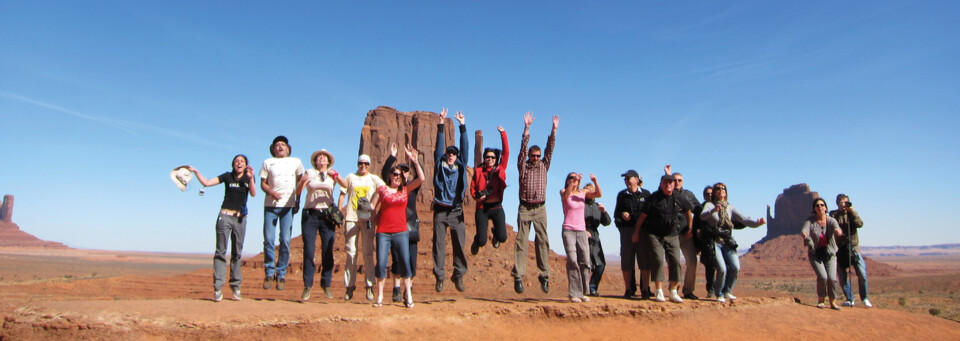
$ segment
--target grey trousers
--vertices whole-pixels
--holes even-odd
[[[838,298],[839,286],[837,274],[837,258],[833,255],[823,252],[818,255],[815,251],[810,251],[808,255],[810,263],[817,277],[817,291],[818,297],[825,297],[829,296],[830,300]]]
[[[540,277],[546,279],[550,277],[550,270],[548,262],[549,250],[549,241],[546,228],[547,220],[545,205],[528,205],[521,203],[518,209],[518,219],[516,240],[515,247],[515,265],[512,272],[512,276],[516,279],[524,279],[526,272],[527,252],[530,228],[531,223],[534,227],[535,235],[536,259]]]
[[[696,273],[698,260],[697,259],[698,249],[694,238],[684,239],[684,237],[680,235],[680,246],[685,262],[684,276],[682,290],[682,294],[691,294],[694,292],[696,281]]]
[[[647,243],[650,247],[649,255],[652,257],[649,260],[652,281],[663,282],[666,278],[664,271],[664,258],[666,258],[669,274],[669,282],[679,282],[681,269],[680,260],[681,249],[680,246],[679,236],[673,235],[661,237],[651,234],[642,233],[642,237],[647,238]]]
[[[568,281],[568,295],[572,298],[584,298],[585,290],[589,288],[590,268],[590,251],[588,239],[586,231],[562,230],[562,239],[567,259],[566,266]]]
[[[219,214],[216,226],[216,249],[213,261],[214,275],[213,285],[215,290],[221,290],[225,280],[227,261],[226,255],[228,242],[230,242],[231,257],[230,258],[230,280],[229,284],[231,288],[237,288],[241,286],[242,277],[241,266],[242,249],[244,241],[246,225],[246,219],[224,214]]]
[[[446,237],[446,231],[448,226],[450,229],[450,237],[452,245],[454,270],[452,276],[458,278],[463,276],[467,271],[467,266],[466,257],[464,251],[466,235],[463,212],[460,208],[455,209],[443,208],[437,206],[434,211],[433,250],[434,267],[433,272],[437,279],[445,279]]]

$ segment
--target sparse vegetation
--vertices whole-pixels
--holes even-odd
[[[937,308],[931,308],[930,310],[929,308],[929,313],[933,316],[939,317],[941,313],[941,310]]]
[[[905,297],[901,297],[898,299],[898,303],[901,307],[905,307],[907,303],[907,299]]]

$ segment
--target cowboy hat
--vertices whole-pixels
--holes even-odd
[[[321,150],[316,151],[312,154],[310,158],[310,162],[313,166],[314,168],[318,168],[317,164],[316,163],[316,159],[318,155],[322,154],[327,156],[329,162],[328,167],[332,167],[334,163],[334,158],[332,154],[326,150],[325,149],[321,149]]]
[[[171,179],[177,186],[182,192],[186,190],[186,185],[193,179],[193,175],[186,166],[181,166],[176,168],[171,171],[170,176]]]

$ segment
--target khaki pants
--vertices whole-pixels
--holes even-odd
[[[529,238],[530,225],[533,225],[535,232],[536,259],[540,277],[546,279],[550,277],[550,270],[548,261],[549,249],[549,241],[546,228],[547,220],[545,205],[541,204],[530,205],[521,203],[518,209],[518,216],[517,233],[515,247],[515,265],[512,274],[515,279],[524,279],[526,272],[527,250]]]

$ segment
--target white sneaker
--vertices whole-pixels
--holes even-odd
[[[585,296],[583,297],[581,297],[582,302],[590,302],[590,298]]]
[[[722,294],[721,296],[717,297],[716,301],[722,303],[726,302],[726,301]]]
[[[731,293],[726,293],[725,295],[724,293],[725,298],[730,300],[732,301],[737,299],[738,298]]]
[[[213,301],[215,302],[219,302],[222,300],[223,296],[222,291],[220,290],[215,290]]]
[[[681,303],[683,302],[682,298],[678,295],[677,290],[671,290],[670,296],[670,300],[675,303]]]
[[[239,301],[242,299],[240,287],[233,287],[232,290],[233,296],[235,301]]]
[[[852,307],[856,304],[852,301],[845,301],[843,304],[844,307]]]
[[[862,301],[865,307],[870,308],[873,306],[869,300],[870,299],[863,299]]]
[[[662,289],[660,290],[658,290],[656,295],[654,299],[654,301],[661,302],[665,302],[665,298]]]

